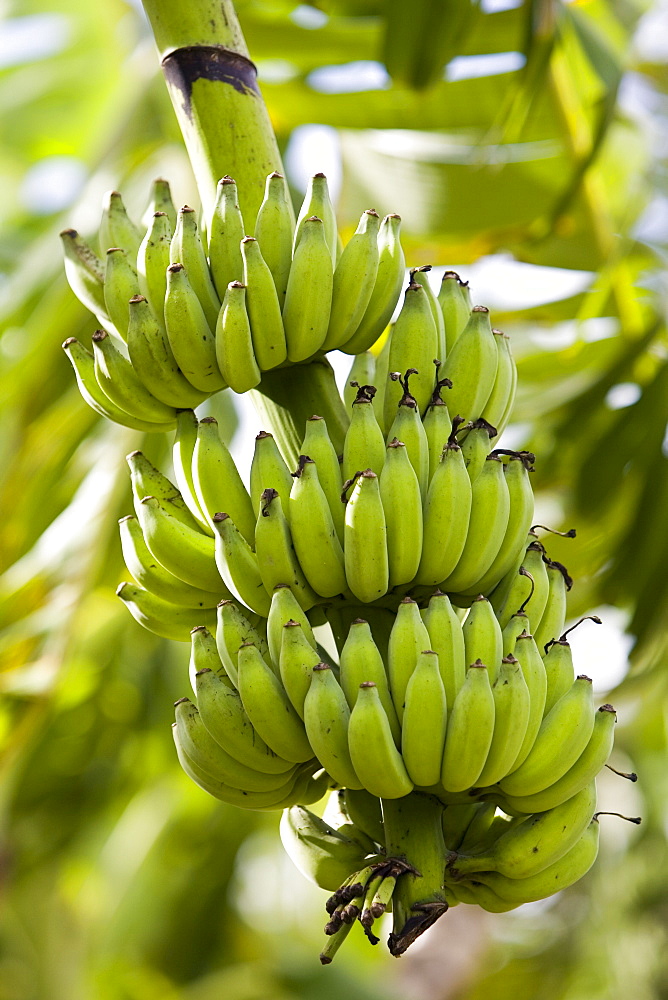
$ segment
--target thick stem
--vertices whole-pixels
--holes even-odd
[[[251,61],[232,2],[227,0],[143,0],[143,5],[153,30],[169,92],[194,170],[206,218],[211,217],[218,180],[227,173],[236,180],[241,209],[249,232],[253,232],[257,211],[262,200],[267,175],[276,170],[282,171],[281,159],[269,117],[257,84],[256,68]]]
[[[271,431],[289,466],[296,467],[305,431],[306,420],[315,413],[325,419],[331,440],[338,454],[342,453],[345,433],[349,420],[335,381],[333,369],[325,357],[304,365],[282,368],[263,373],[260,385],[251,391],[256,409],[267,429]]]
[[[402,798],[391,800],[383,799],[382,804],[387,858],[397,857],[405,860],[421,874],[417,875],[407,873],[400,876],[393,896],[393,930],[387,943],[391,954],[398,957],[448,909],[444,888],[444,874],[447,851],[442,832],[443,804],[433,796],[417,791]]]

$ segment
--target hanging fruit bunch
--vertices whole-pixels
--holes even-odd
[[[341,246],[324,174],[314,176],[295,225],[284,179],[276,171],[267,178],[265,198],[248,236],[231,177],[222,178],[205,245],[192,208],[174,210],[166,181],[154,184],[149,231],[139,233],[115,192],[106,201],[99,237],[106,263],[71,229],[63,233],[67,273],[74,290],[102,324],[89,349],[73,339],[64,343],[88,405],[114,421],[144,431],[174,430],[174,484],[137,451],[128,456],[135,511],[119,522],[124,559],[135,582],[121,584],[117,593],[140,624],[162,636],[190,643],[191,697],[177,701],[173,733],[180,764],[197,785],[222,801],[248,809],[284,809],[280,834],[299,870],[330,893],[323,962],[328,964],[356,920],[375,944],[374,922],[391,909],[390,952],[398,956],[449,907],[465,902],[498,913],[550,895],[582,877],[597,857],[596,777],[611,756],[616,715],[612,705],[595,706],[590,677],[575,672],[565,625],[569,572],[549,557],[533,523],[532,454],[493,446],[511,416],[517,378],[509,338],[491,327],[488,309],[470,303],[468,285],[447,270],[437,298],[423,266],[407,272],[399,238],[400,217],[367,210],[346,247]],[[333,348],[354,356],[344,396],[326,404],[341,417],[334,431],[317,411],[306,420],[294,447],[265,430],[257,434],[247,490],[212,417],[198,418],[192,410],[227,385],[237,393],[260,387],[265,372],[319,360]],[[305,808],[328,795],[327,821]],[[404,289],[396,321],[387,329]]]

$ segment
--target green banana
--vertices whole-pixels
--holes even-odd
[[[162,637],[190,643],[190,631],[194,626],[202,624],[209,628],[215,627],[215,613],[210,609],[179,607],[140,587],[128,582],[122,582],[116,592],[137,622],[145,628]]]
[[[505,479],[503,462],[490,455],[483,468],[471,487],[471,509],[466,540],[457,567],[439,585],[444,591],[461,592],[475,584],[490,568],[498,554],[508,526],[510,513],[510,500],[508,487]]]
[[[405,275],[405,259],[399,236],[401,221],[400,216],[392,214],[385,217],[381,224],[378,236],[378,267],[371,297],[361,320],[355,332],[340,348],[346,354],[357,355],[368,350],[378,339],[389,323],[400,295]]]
[[[287,584],[279,584],[273,590],[267,624],[267,639],[271,661],[278,671],[284,633],[284,625],[289,621],[297,622],[302,627],[303,633],[314,650],[316,649],[316,641],[307,616],[290,588]]]
[[[461,445],[463,458],[472,483],[476,479],[483,467],[490,452],[490,440],[497,435],[497,429],[482,418],[480,418],[466,425],[469,429]]]
[[[162,566],[175,576],[197,588],[219,593],[223,597],[229,598],[230,594],[213,561],[214,549],[213,539],[197,530],[189,527],[166,509],[155,496],[145,496],[137,507],[137,513],[147,547]]]
[[[294,763],[276,755],[254,729],[244,708],[239,693],[236,688],[224,682],[213,669],[203,669],[195,675],[198,706],[202,720],[210,734],[223,749],[234,758],[257,770],[272,774],[286,774],[293,771]]]
[[[562,638],[552,642],[543,660],[547,681],[547,690],[544,710],[544,714],[548,713],[560,698],[572,687],[575,677],[571,647],[566,638]]]
[[[376,685],[379,697],[388,719],[395,743],[399,746],[401,739],[401,730],[390,692],[382,656],[375,643],[368,622],[362,619],[355,619],[352,623],[340,654],[340,682],[350,707],[353,708],[358,696],[360,685],[365,681],[373,681]]]
[[[205,626],[197,626],[190,632],[191,642],[188,673],[193,693],[197,694],[197,674],[202,670],[213,670],[224,684],[233,686],[233,682],[227,674],[219,656],[216,639]]]
[[[186,271],[190,285],[200,305],[210,330],[215,330],[220,305],[220,301],[212,280],[207,260],[198,229],[195,210],[185,205],[178,214],[176,227],[170,245],[170,264],[180,263]]]
[[[432,289],[428,276],[431,269],[431,265],[424,266],[410,269],[410,281],[418,283],[424,288],[427,296],[436,328],[437,334],[437,350],[435,355],[435,359],[442,363],[446,357],[446,346],[445,329],[443,315],[437,298]]]
[[[566,618],[567,594],[571,589],[573,581],[563,564],[544,558],[548,580],[548,594],[545,608],[538,623],[534,625],[534,636],[541,652],[549,641],[555,640],[562,634]]]
[[[210,270],[219,298],[223,299],[230,282],[242,280],[244,269],[240,245],[245,233],[244,224],[239,207],[236,184],[231,177],[225,176],[218,182],[216,200],[210,224],[208,228]]]
[[[176,425],[176,433],[172,450],[172,461],[175,479],[184,501],[200,529],[211,535],[212,531],[200,506],[195,491],[192,466],[194,449],[196,444],[199,424],[197,418],[192,410],[184,409],[177,412]]]
[[[320,485],[315,463],[306,456],[300,456],[298,468],[295,474],[288,507],[288,516],[296,553],[307,580],[311,587],[322,597],[332,597],[346,590],[346,579],[344,565],[344,553],[338,538],[327,499]]]
[[[106,261],[104,287],[104,293],[106,312],[119,335],[126,342],[129,322],[129,300],[139,293],[139,283],[137,273],[129,260],[125,250],[118,248],[110,248],[106,254]]]
[[[315,462],[320,484],[327,499],[340,543],[343,544],[344,536],[345,506],[341,499],[342,481],[341,464],[328,432],[326,421],[321,416],[313,415],[306,420],[306,429],[301,451]]]
[[[481,596],[474,601],[468,614],[462,625],[465,649],[465,662],[469,665],[479,659],[487,665],[490,684],[494,684],[503,654],[503,639],[501,630],[492,608],[488,600]]]
[[[254,644],[246,643],[240,647],[238,657],[238,678],[239,692],[245,710],[254,728],[273,751],[286,759],[299,762],[311,760],[313,755],[302,721],[291,704],[283,687]]]
[[[524,612],[517,612],[509,621],[502,632],[503,646],[503,655],[508,656],[514,654],[517,638],[524,632],[529,630],[529,622],[528,618]]]
[[[408,369],[403,377],[398,373],[392,373],[389,378],[399,381],[404,390],[403,396],[399,401],[396,416],[389,430],[387,440],[397,439],[405,444],[408,457],[418,479],[422,497],[426,497],[429,484],[429,443],[417,406],[417,402],[410,392],[408,386],[410,377],[416,373],[414,369]]]
[[[258,385],[262,376],[255,357],[249,318],[246,307],[246,288],[241,281],[234,281],[229,283],[225,293],[223,303],[218,315],[215,328],[215,346],[217,363],[223,378],[229,387],[238,393],[243,393]]]
[[[447,405],[441,396],[441,392],[444,387],[450,387],[450,381],[445,379],[438,379],[429,405],[423,419],[423,424],[428,446],[429,462],[429,481],[430,483],[443,455],[443,451],[450,435],[452,427],[452,423]]]
[[[146,299],[142,296],[135,296],[129,303],[128,350],[135,371],[148,390],[158,399],[177,408],[193,409],[206,399],[211,392],[195,389],[184,375],[179,367],[162,324],[158,324]]]
[[[415,371],[412,386],[419,413],[424,413],[430,402],[434,387],[434,359],[438,358],[438,334],[427,294],[421,284],[411,282],[405,292],[403,306],[390,335],[389,372],[403,372],[412,367]],[[393,382],[386,386],[384,401],[384,424],[388,427],[392,424],[402,392],[403,387]]]
[[[475,810],[462,838],[458,852],[462,854],[476,853],[485,844],[489,841],[491,843],[498,838],[498,830],[494,836],[496,824],[496,805],[492,802],[479,802]],[[507,821],[504,816],[503,828],[507,827]]]
[[[172,232],[175,227],[177,219],[176,211],[172,197],[169,182],[162,178],[158,178],[152,183],[148,206],[142,218],[142,223],[149,228],[152,219],[158,212],[167,216]]]
[[[262,430],[255,438],[255,447],[250,472],[250,495],[254,513],[257,518],[260,508],[261,496],[265,489],[270,488],[275,489],[279,494],[285,515],[289,509],[289,498],[293,480],[289,470],[277,446],[273,435]]]
[[[532,628],[537,627],[544,612],[549,594],[549,582],[546,565],[543,559],[545,551],[541,543],[533,540],[529,545],[518,569],[512,568],[508,574],[508,586],[504,586],[506,578],[502,579],[490,598],[502,628],[506,625],[512,616],[521,608],[526,612]]]
[[[447,715],[447,704],[445,691],[439,669],[438,655],[433,650],[425,650],[418,654],[416,666],[407,684],[402,724],[401,752],[407,772],[415,785],[427,787],[438,783],[440,779],[446,735]]]
[[[64,263],[66,278],[73,292],[83,305],[102,320],[109,320],[104,295],[105,267],[102,261],[74,229],[65,229],[60,234],[64,255]]]
[[[501,346],[508,356],[509,360],[499,358],[499,370],[503,367],[510,366],[512,382],[507,401],[505,410],[498,425],[500,433],[506,427],[511,418],[517,390],[518,376],[516,364],[512,353],[510,341],[509,337],[504,337],[501,342]]]
[[[495,340],[497,352],[497,370],[493,388],[482,412],[481,416],[496,428],[501,433],[505,427],[504,420],[509,417],[514,402],[515,386],[516,382],[514,369],[515,365],[510,349],[510,341],[507,335],[498,330],[492,330]]]
[[[262,256],[257,239],[245,236],[241,241],[241,250],[243,261],[243,281],[246,286],[246,305],[250,321],[254,353],[259,368],[263,371],[274,368],[284,362],[288,356],[280,305],[272,274]]]
[[[470,319],[448,354],[441,373],[453,382],[448,401],[451,412],[461,414],[466,420],[476,420],[482,415],[494,385],[498,364],[497,348],[491,328],[488,310],[483,306],[475,306],[471,312]]]
[[[164,331],[164,305],[167,287],[166,270],[170,263],[170,247],[172,228],[168,215],[162,211],[157,211],[152,218],[150,226],[139,248],[137,259],[137,274],[140,294],[148,300],[154,319]]]
[[[262,501],[255,532],[255,547],[260,574],[266,590],[270,595],[278,584],[288,584],[304,610],[309,610],[319,599],[307,582],[295,553],[289,526],[282,507],[280,496],[276,490],[268,489],[262,493]]]
[[[372,351],[365,351],[353,357],[353,361],[346,380],[342,395],[345,409],[349,411],[357,395],[357,391],[360,385],[370,385],[374,383],[376,368],[376,359]]]
[[[379,215],[372,209],[364,212],[355,232],[344,249],[334,269],[330,318],[326,336],[321,346],[321,350],[328,351],[341,347],[354,335],[370,302],[378,270],[379,256],[377,239],[380,223]]]
[[[379,338],[382,345],[376,356],[373,382],[377,388],[373,401],[374,411],[381,430],[385,431],[387,427],[384,416],[384,405],[389,372],[389,355],[392,337],[391,338],[391,328]]]
[[[359,790],[346,788],[338,794],[343,796],[344,812],[352,823],[366,834],[374,842],[380,845],[385,845],[385,837],[380,799],[363,789]]]
[[[442,816],[442,826],[445,845],[449,852],[454,852],[459,849],[470,825],[477,815],[479,811],[485,804],[480,802],[472,802],[464,804],[452,804],[445,807]]]
[[[476,785],[487,759],[493,736],[495,723],[495,705],[487,669],[479,660],[468,667],[464,684],[457,695],[449,715],[442,765],[441,782],[447,792],[462,792]]]
[[[512,795],[528,795],[542,790],[563,776],[576,761],[586,747],[593,731],[595,714],[593,700],[591,679],[585,675],[579,675],[568,692],[559,699],[542,721],[531,751],[522,764],[505,777],[499,784],[503,792]]]
[[[513,766],[518,767],[523,763],[530,753],[542,723],[547,687],[547,679],[542,659],[534,640],[530,634],[523,632],[518,637],[515,643],[514,654],[518,660],[530,695],[530,713],[526,731],[522,745]]]
[[[614,730],[616,715],[614,708],[609,704],[605,704],[596,711],[592,734],[584,750],[572,766],[559,778],[553,783],[535,793],[527,795],[503,795],[509,807],[521,813],[533,813],[546,811],[562,804],[590,784],[605,765],[612,751],[614,740]]]
[[[387,543],[387,531],[377,474],[370,469],[366,469],[357,476],[346,506],[344,537],[344,557],[347,586],[362,603],[370,603],[387,593],[389,582],[389,573]]]
[[[357,842],[345,836],[301,805],[296,805],[284,810],[280,824],[281,841],[287,854],[301,873],[321,888],[330,891],[338,889],[346,879],[364,867],[367,854]]]
[[[136,450],[125,456],[129,468],[135,509],[139,516],[141,502],[146,495],[154,496],[160,503],[163,508],[187,526],[195,530],[199,527],[176,486],[153,465],[141,451]]]
[[[387,716],[380,701],[376,685],[372,682],[363,682],[349,719],[348,734],[350,754],[355,772],[363,787],[376,796],[387,799],[399,798],[410,793],[413,786],[401,756],[395,745]]]
[[[395,438],[388,445],[386,458],[380,478],[380,493],[387,531],[387,546],[390,588],[413,581],[419,567],[423,546],[423,528],[422,497],[418,480],[408,456],[405,444]]]
[[[199,422],[192,463],[193,482],[198,502],[210,526],[213,526],[214,514],[224,511],[229,514],[238,529],[249,544],[253,543],[256,519],[250,497],[227,447],[220,437],[217,420],[213,417],[205,417]]]
[[[121,543],[124,561],[134,580],[142,587],[161,599],[178,607],[205,609],[215,607],[220,599],[220,594],[195,588],[184,582],[163,568],[153,556],[146,545],[138,520],[135,516],[129,515],[119,520]]]
[[[111,403],[141,420],[174,425],[176,421],[176,410],[155,398],[145,387],[136,374],[131,363],[114,344],[111,336],[105,330],[97,330],[92,336],[95,376],[98,384]]]
[[[268,652],[268,645],[266,639],[248,619],[233,601],[227,599],[220,602],[217,606],[216,644],[219,656],[226,673],[234,685],[238,687],[238,650],[244,643],[252,642],[264,657]]]
[[[409,679],[415,668],[419,654],[424,650],[431,648],[429,634],[423,622],[416,602],[411,597],[406,597],[400,603],[389,637],[387,664],[390,689],[396,712],[400,722],[403,716],[405,696]]]
[[[273,277],[280,306],[283,307],[291,269],[294,222],[294,216],[286,182],[282,174],[275,171],[266,178],[265,195],[256,219],[254,235],[257,240],[263,257]]]
[[[210,393],[226,387],[217,363],[214,325],[210,326],[203,309],[189,280],[188,273],[182,263],[172,263],[167,269],[167,292],[165,302],[165,323],[170,346],[181,371],[195,388]]]
[[[328,328],[332,299],[333,277],[331,257],[327,243],[323,222],[315,215],[304,221],[299,242],[296,247],[287,285],[283,308],[283,317],[288,359],[293,362],[303,361],[315,354],[324,343]]]
[[[362,787],[352,763],[348,742],[348,731],[350,711],[344,694],[328,664],[320,662],[312,667],[310,683],[303,705],[303,718],[309,742],[316,756],[329,775],[341,786],[358,789]]]
[[[346,432],[344,443],[342,476],[345,481],[352,479],[354,475],[365,469],[371,469],[380,476],[385,461],[386,443],[372,404],[376,387],[363,385],[358,388],[357,395],[351,407],[351,420]]]
[[[488,755],[483,768],[477,780],[480,786],[489,786],[495,784],[507,775],[516,760],[522,746],[529,722],[530,714],[530,694],[519,663],[513,655],[502,659],[498,673],[492,687],[495,709],[494,731]]]
[[[446,358],[450,355],[457,340],[466,327],[471,315],[470,298],[468,292],[468,283],[461,280],[455,271],[446,271],[443,276],[439,293],[438,300],[443,316],[446,338]]]
[[[300,622],[290,619],[282,625],[282,641],[278,661],[280,678],[291,703],[299,716],[304,719],[304,703],[312,681],[312,671],[321,661],[318,653],[311,642]]]
[[[303,226],[306,219],[315,216],[322,219],[326,238],[332,260],[332,267],[335,268],[340,252],[340,242],[334,209],[330,198],[326,176],[322,173],[317,173],[310,178],[302,205],[299,212],[296,224],[294,240],[294,248],[295,250],[301,238]]]
[[[460,621],[447,595],[437,591],[431,598],[427,607],[422,613],[429,639],[429,647],[437,653],[440,671],[445,691],[448,708],[451,710],[457,695],[464,683],[466,674],[466,658],[464,638]]]
[[[105,251],[110,248],[123,248],[134,260],[136,258],[142,236],[137,228],[128,217],[121,195],[116,191],[106,192],[103,203],[103,210],[99,230],[99,240],[101,249]]]
[[[258,562],[257,556],[236,526],[232,518],[225,512],[218,512],[213,516],[215,564],[226,585],[242,604],[266,618],[270,607],[270,597],[263,585]]]

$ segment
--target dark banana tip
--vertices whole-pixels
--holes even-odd
[[[186,697],[182,697],[173,703],[174,707],[176,707],[182,704],[186,704],[190,703],[190,699]]]

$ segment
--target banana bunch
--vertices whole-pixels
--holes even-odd
[[[296,222],[283,175],[274,172],[267,178],[265,196],[254,223],[241,217],[234,179],[222,177],[212,217],[199,228],[194,210],[186,205],[176,214],[167,181],[155,181],[147,214],[150,221],[145,232],[129,219],[119,192],[111,192],[105,199],[98,239],[104,260],[72,228],[61,232],[68,280],[77,297],[95,314],[102,328],[93,335],[92,352],[72,337],[63,346],[75,370],[82,396],[93,409],[117,423],[147,432],[173,429],[179,409],[191,409],[227,385],[240,394],[258,385],[263,371],[306,360],[319,352],[340,349],[352,354],[368,350],[387,326],[400,293],[405,265],[399,234],[401,218],[390,214],[382,220],[374,210],[364,211],[356,231],[344,248],[341,244],[324,174],[316,174],[311,181]]]

